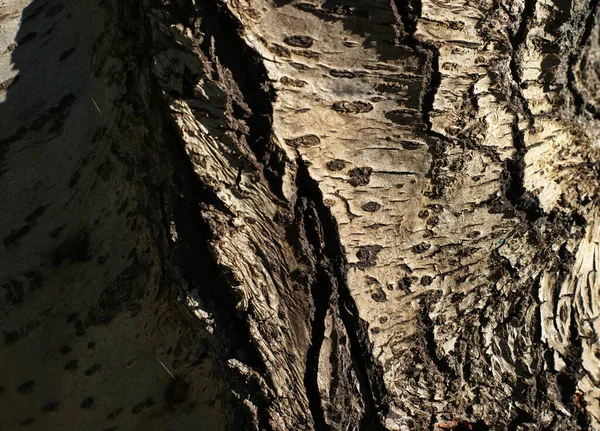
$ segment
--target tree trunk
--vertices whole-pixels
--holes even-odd
[[[600,430],[600,279],[596,270],[600,256],[599,170],[600,150],[600,35],[598,0],[360,0],[87,0],[79,2],[4,0],[0,3],[0,188],[1,269],[0,428],[131,430]]]

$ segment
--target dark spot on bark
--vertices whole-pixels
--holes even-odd
[[[306,65],[301,63],[295,62],[290,62],[289,65],[295,68],[295,69],[303,71],[306,70],[311,69]]]
[[[363,72],[356,72],[347,70],[343,70],[333,69],[329,71],[329,74],[334,77],[343,78],[349,78],[349,79],[358,77],[363,76],[366,74]]]
[[[6,291],[5,297],[7,301],[14,305],[19,306],[23,303],[24,297],[24,292],[23,283],[19,282],[18,280],[10,279],[8,283],[7,283],[2,286]]]
[[[80,407],[83,409],[91,409],[93,406],[94,402],[94,398],[90,397],[87,397],[81,402]]]
[[[61,54],[58,61],[61,62],[68,58],[69,57],[75,52],[76,48],[74,47],[72,47]]]
[[[422,145],[416,142],[407,141],[403,141],[401,144],[404,149],[409,150],[414,150],[418,149],[422,147]]]
[[[375,292],[371,294],[371,298],[376,302],[383,302],[387,301],[387,297],[384,291],[381,286],[378,286],[376,291]]]
[[[357,252],[356,256],[359,260],[357,266],[362,269],[368,267],[374,266],[376,264],[376,260],[377,256],[383,248],[382,246],[378,245],[367,245],[365,246],[361,246]]]
[[[275,54],[281,57],[290,57],[291,53],[289,49],[285,47],[275,43],[271,45],[271,49]]]
[[[434,216],[430,218],[429,218],[426,223],[428,226],[432,227],[436,226],[439,222],[439,218],[438,216]]]
[[[420,283],[422,284],[420,285],[426,286],[431,285],[433,281],[433,278],[430,276],[426,275],[426,276],[421,277]]]
[[[4,239],[4,243],[6,247],[10,247],[14,246],[17,241],[29,232],[31,231],[32,227],[29,225],[25,225],[20,228],[15,231],[16,230],[11,230],[11,232]]]
[[[35,384],[34,380],[29,380],[21,384],[17,390],[22,393],[27,394],[31,393],[33,390]]]
[[[68,184],[70,188],[74,187],[77,183],[80,178],[80,174],[78,170],[77,172],[74,173],[74,174],[71,178]]]
[[[42,409],[42,412],[47,413],[51,412],[55,412],[58,408],[60,404],[59,402],[55,401],[47,403]]]
[[[286,139],[286,143],[294,147],[309,147],[318,145],[321,141],[319,137],[313,134],[311,134],[291,139]]]
[[[299,79],[295,79],[285,76],[280,79],[280,82],[284,85],[295,87],[299,88],[304,86],[307,85],[307,82]]]
[[[53,254],[53,266],[59,266],[66,260],[73,262],[84,262],[90,259],[88,254],[89,250],[89,234],[85,231],[81,231],[64,242],[56,248]]]
[[[410,293],[410,288],[412,284],[412,278],[408,276],[403,276],[398,282],[398,289],[403,291],[406,293]]]
[[[418,217],[422,219],[424,219],[428,217],[429,215],[429,211],[427,210],[422,210],[418,213]]]
[[[385,117],[389,120],[396,124],[403,125],[409,125],[418,123],[421,120],[418,118],[418,114],[412,112],[412,111],[394,110],[385,113]]]
[[[388,317],[387,316],[383,316],[379,318],[379,320],[380,324],[384,324],[388,321]]]
[[[21,427],[22,426],[26,426],[32,424],[35,420],[36,419],[32,417],[28,417],[20,422]]]
[[[468,238],[473,239],[477,238],[482,234],[478,231],[473,231],[467,234],[467,236]]]
[[[318,59],[320,57],[319,53],[316,52],[311,50],[294,50],[293,52],[298,55],[308,58],[314,59]]]
[[[64,355],[72,351],[72,348],[70,346],[66,345],[62,347],[61,346],[60,353]]]
[[[347,162],[343,160],[339,159],[334,159],[334,160],[327,162],[326,166],[328,170],[333,171],[339,171],[343,169],[347,166]]]
[[[22,45],[34,39],[37,35],[37,33],[35,32],[30,32],[17,41],[18,45]]]
[[[367,212],[374,212],[378,211],[381,207],[381,205],[380,204],[376,202],[371,201],[362,205],[362,209]]]
[[[153,399],[151,398],[147,398],[147,399],[133,407],[132,412],[132,414],[137,414],[139,413],[146,408],[151,407],[155,403]]]
[[[106,420],[111,420],[115,418],[120,415],[123,411],[123,408],[118,408],[116,409],[106,416]]]
[[[432,244],[426,243],[421,243],[412,247],[412,252],[416,254],[420,254],[430,249],[431,245]]]
[[[370,182],[370,178],[373,171],[371,167],[358,167],[352,169],[348,172],[349,178],[349,182],[352,186],[356,187],[366,185]]]
[[[190,388],[190,384],[180,377],[176,377],[173,381],[171,381],[165,393],[165,398],[169,404],[180,404],[186,401],[189,397]]]
[[[50,234],[50,238],[55,239],[59,237],[61,233],[65,226],[63,225],[53,230]]]
[[[313,45],[314,41],[312,37],[305,35],[293,35],[285,38],[284,43],[291,46],[302,48],[309,48]]]
[[[100,370],[101,366],[98,364],[96,364],[87,370],[86,369],[85,374],[86,376],[90,376]]]
[[[95,342],[89,342],[87,346],[88,349],[94,349],[96,344]]]
[[[129,310],[133,312],[139,308],[139,302],[141,299],[141,287],[137,281],[141,274],[141,269],[137,263],[133,263],[132,265],[123,271],[113,283],[104,290],[95,308],[90,311],[86,320],[86,325],[96,325],[105,324],[109,322],[122,312]]]
[[[71,371],[76,370],[78,367],[78,361],[77,359],[73,359],[73,360],[68,361],[64,368],[64,370]]]
[[[44,206],[38,206],[32,213],[28,215],[25,219],[28,223],[35,223],[39,217],[43,214],[48,207],[50,205],[46,205]]]
[[[371,103],[359,101],[341,101],[333,103],[332,107],[333,110],[340,113],[353,114],[365,113],[369,112],[373,110],[373,106]]]
[[[76,330],[76,335],[78,336],[82,336],[86,333],[83,322],[81,320],[77,320],[79,321],[76,321],[74,326]]]
[[[34,329],[39,326],[39,322],[28,322],[22,327],[15,331],[8,331],[4,332],[5,345],[12,345],[24,338]]]

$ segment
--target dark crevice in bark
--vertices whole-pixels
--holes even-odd
[[[428,307],[424,305],[422,312],[422,320],[424,325],[426,345],[427,351],[430,358],[440,372],[454,376],[454,372],[448,362],[447,358],[440,358],[437,353],[437,345],[434,333],[435,326],[429,315]]]
[[[575,84],[576,80],[574,69],[581,58],[582,52],[590,38],[596,22],[600,0],[590,0],[589,13],[586,19],[584,31],[573,52],[569,55],[567,75],[567,87],[572,95],[577,115],[582,115],[586,109],[591,114],[593,118],[600,120],[600,110],[594,105],[586,101],[583,95],[577,88]]]
[[[207,189],[194,172],[194,168],[173,126],[166,122],[170,120],[165,116],[163,140],[171,148],[175,174],[173,180],[177,196],[173,193],[171,203],[173,210],[172,215],[179,239],[172,246],[171,260],[191,290],[196,289],[205,309],[215,321],[213,339],[220,341],[213,343],[215,356],[223,362],[230,358],[235,358],[264,375],[266,370],[250,334],[250,330],[247,320],[240,317],[236,311],[237,299],[231,287],[231,281],[227,279],[227,275],[219,265],[208,245],[214,234],[200,213],[200,205],[212,207],[214,211],[228,212],[211,190]],[[248,394],[258,409],[259,422],[263,429],[269,429],[266,408],[267,400],[254,398],[248,389]],[[234,409],[237,413],[243,409]],[[246,418],[234,419],[242,421]],[[223,373],[229,373],[224,368]],[[154,103],[155,107],[161,105]],[[254,393],[262,393],[258,390]]]
[[[306,371],[304,381],[307,396],[316,431],[325,431],[331,429],[326,422],[321,400],[318,383],[319,359],[325,332],[325,320],[334,288],[330,274],[330,264],[324,253],[322,240],[323,230],[316,210],[310,196],[307,195],[307,188],[301,183],[305,180],[301,174],[297,176],[298,197],[295,210],[295,220],[299,228],[303,229],[314,255],[316,269],[316,277],[310,284],[314,307],[311,318],[311,342],[307,352],[306,365]]]
[[[519,120],[517,115],[512,126],[513,141],[516,151],[514,157],[506,161],[506,166],[504,174],[504,194],[513,207],[522,212],[526,220],[533,223],[544,214],[539,204],[539,200],[531,192],[527,191],[524,185],[525,163],[525,157],[527,150],[524,139],[525,133],[519,126]],[[521,90],[521,69],[518,63],[518,53],[520,45],[527,39],[528,24],[534,19],[536,0],[526,0],[518,30],[510,38],[512,49],[510,64],[511,75],[515,86],[515,92],[520,107],[528,121],[529,127],[533,127],[534,117],[529,109],[528,102]]]
[[[569,347],[567,352],[563,359],[566,366],[557,376],[557,382],[560,392],[562,402],[571,412],[576,418],[576,422],[583,429],[589,429],[589,423],[584,411],[580,411],[575,402],[578,382],[582,374],[582,368],[583,358],[582,360],[583,348],[582,341],[578,331],[574,308],[572,308],[570,317],[569,336]]]
[[[212,190],[200,180],[176,130],[170,111],[163,97],[160,84],[154,77],[148,81],[151,97],[150,104],[153,108],[154,121],[149,125],[149,129],[161,133],[160,140],[164,143],[166,156],[173,168],[172,184],[164,186],[163,207],[163,222],[168,236],[168,220],[173,220],[178,236],[176,243],[170,243],[170,260],[178,272],[178,276],[189,292],[196,289],[204,310],[210,314],[215,323],[211,346],[220,374],[231,378],[232,373],[224,364],[228,359],[235,358],[263,375],[268,373],[252,340],[248,323],[236,310],[237,298],[225,271],[219,265],[209,246],[214,234],[200,213],[201,205],[230,215],[229,211]],[[239,382],[236,386],[236,391],[240,392],[256,406],[260,429],[268,430],[268,398],[255,382]],[[234,429],[250,429],[249,416],[241,404],[230,399]],[[152,24],[146,20],[143,53],[153,53]],[[177,17],[186,17],[184,23],[193,15],[193,9],[182,10],[172,7],[168,16],[178,24]],[[152,57],[144,55],[146,59],[140,75],[148,71],[147,76],[153,76]],[[170,292],[176,296],[186,295],[182,292]],[[235,375],[232,380],[236,381],[239,377]],[[180,280],[171,280],[175,283]]]
[[[428,77],[423,82],[423,91],[420,102],[421,116],[425,128],[425,132],[432,157],[431,167],[428,176],[432,184],[432,191],[427,193],[429,197],[434,199],[443,197],[446,183],[440,176],[441,167],[445,164],[444,156],[446,144],[449,140],[448,137],[433,130],[431,115],[434,109],[435,97],[441,84],[441,74],[439,66],[439,49],[433,44],[416,38],[417,22],[421,15],[422,5],[421,0],[392,0],[401,21],[404,32],[402,42],[406,45],[418,52],[424,53],[427,57],[424,74]]]
[[[245,115],[240,115],[248,127],[247,142],[262,167],[262,171],[272,193],[283,200],[282,179],[284,173],[286,156],[282,149],[275,145],[271,137],[273,111],[272,105],[275,95],[268,78],[268,74],[260,55],[247,45],[240,35],[239,22],[221,6],[208,1],[198,3],[199,13],[203,18],[202,23],[202,28],[206,35],[205,42],[208,51],[212,37],[214,41],[215,50],[221,64],[229,70],[243,97],[243,102],[247,104],[250,112]]]
[[[360,321],[357,309],[346,282],[346,272],[347,264],[340,240],[336,222],[330,211],[323,203],[323,197],[317,182],[310,176],[308,168],[299,156],[297,178],[298,196],[306,200],[308,206],[313,208],[315,217],[307,226],[313,232],[311,241],[314,249],[322,252],[317,252],[318,264],[318,276],[313,291],[316,295],[315,300],[315,311],[311,349],[316,349],[309,353],[311,379],[316,378],[318,374],[318,355],[323,339],[324,321],[330,299],[334,295],[339,298],[340,315],[350,341],[350,353],[359,383],[363,402],[365,406],[365,413],[360,424],[360,429],[369,430],[383,429],[379,417],[387,412],[385,388],[381,369],[375,365],[368,340],[366,325]],[[325,423],[320,403],[320,397],[316,382],[309,383],[311,403],[318,403],[318,411],[312,411],[317,416],[314,423],[320,422],[323,429],[330,429]]]
[[[524,183],[525,167],[525,156],[527,149],[524,139],[525,133],[519,126],[517,117],[515,119],[512,126],[513,141],[516,149],[514,157],[506,161],[506,168],[504,174],[504,178],[503,191],[506,198],[512,205],[524,215],[525,220],[532,223],[539,219],[544,214],[537,197],[525,188]]]
[[[441,73],[439,69],[439,51],[437,47],[430,43],[416,39],[415,35],[418,20],[421,14],[421,0],[394,0],[394,4],[401,19],[404,30],[404,38],[402,42],[418,52],[423,52],[428,56],[429,78],[425,80],[423,87],[425,90],[421,100],[421,109],[422,119],[427,128],[427,132],[441,139],[446,139],[446,137],[435,132],[432,129],[430,114],[433,110],[435,96],[441,83]]]
[[[521,90],[522,79],[521,76],[522,71],[517,59],[520,45],[526,41],[528,29],[528,25],[534,18],[536,4],[536,0],[525,0],[524,9],[522,13],[518,29],[515,33],[511,35],[510,40],[512,50],[510,62],[510,68],[513,81],[514,81],[516,94],[524,114],[527,118],[529,126],[532,127],[534,122],[534,117],[529,107],[527,99],[524,96]]]
[[[517,413],[515,418],[508,424],[507,431],[517,431],[520,426],[528,423],[532,423],[534,421],[534,417],[529,413],[520,408],[516,407]]]

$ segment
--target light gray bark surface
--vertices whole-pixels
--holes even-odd
[[[2,403],[10,408],[0,421],[9,430],[21,425],[36,429],[178,429],[549,430],[600,429],[598,322],[598,203],[600,31],[597,0],[366,1],[166,0],[61,2],[8,0],[0,5],[0,171],[4,248],[0,251],[4,345],[0,348]]]

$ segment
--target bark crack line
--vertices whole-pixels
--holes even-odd
[[[318,333],[313,335],[311,349],[314,349],[306,360],[314,362],[310,365],[311,380],[318,378],[318,355],[324,336],[324,321],[331,296],[337,296],[340,315],[350,342],[350,353],[360,386],[361,395],[365,408],[365,412],[360,424],[360,429],[377,430],[381,429],[380,414],[387,414],[387,395],[383,381],[382,371],[374,362],[368,340],[366,324],[360,320],[357,308],[346,281],[346,272],[347,264],[335,219],[328,208],[324,205],[322,193],[317,182],[310,175],[306,164],[299,154],[297,160],[298,169],[297,176],[298,196],[307,200],[314,210],[315,218],[310,229],[320,232],[320,237],[313,236],[311,242],[315,250],[322,249],[317,253],[319,269],[318,278],[320,279],[313,290],[317,295],[315,299],[316,310],[313,331],[318,329]],[[313,414],[323,427],[322,429],[329,429],[323,418],[321,423],[322,410],[316,382],[310,382],[313,403],[319,402],[319,410],[313,409]]]
[[[179,238],[176,244],[171,244],[170,256],[172,264],[178,271],[178,277],[189,290],[196,289],[206,311],[210,313],[215,322],[211,346],[220,373],[233,382],[240,397],[237,403],[235,394],[228,402],[232,403],[232,418],[236,429],[248,426],[247,420],[253,418],[242,405],[242,399],[247,399],[258,408],[256,416],[260,429],[270,430],[269,417],[270,394],[258,386],[254,381],[250,383],[225,365],[230,358],[239,359],[250,368],[265,376],[269,375],[252,338],[248,320],[238,315],[235,308],[238,299],[232,289],[228,274],[222,269],[209,245],[214,234],[209,225],[199,211],[199,206],[204,206],[228,216],[232,215],[210,186],[202,182],[196,173],[192,162],[188,156],[177,130],[177,126],[165,100],[159,78],[152,71],[154,66],[147,60],[144,69],[149,71],[152,102],[151,106],[157,107],[158,126],[173,166],[173,187],[165,195],[172,208],[172,216]],[[170,24],[188,24],[188,20],[198,14],[191,3],[185,2],[179,5],[171,4],[167,11]],[[151,53],[155,51],[152,22],[146,18],[145,29],[146,38],[142,52]],[[216,8],[208,11],[203,10],[203,23],[207,15],[215,19]],[[155,5],[160,9],[165,5]]]
[[[590,0],[590,11],[586,19],[584,31],[573,52],[569,55],[567,77],[567,86],[572,95],[577,114],[581,116],[586,109],[595,119],[600,120],[600,109],[593,104],[586,101],[582,93],[577,88],[576,83],[576,79],[574,71],[575,66],[581,58],[582,51],[589,40],[596,22],[600,0]]]
[[[286,157],[284,151],[272,141],[272,128],[274,91],[269,81],[268,74],[261,57],[253,48],[248,45],[240,35],[242,25],[234,16],[226,12],[221,5],[215,5],[210,2],[202,2],[200,7],[215,19],[201,21],[208,37],[204,38],[208,43],[210,36],[214,37],[215,51],[219,57],[219,61],[231,72],[233,79],[242,94],[243,102],[248,105],[249,112],[240,114],[241,120],[245,122],[248,128],[247,140],[250,147],[262,169],[262,173],[272,193],[277,197],[285,200],[282,189],[282,179],[285,172]]]
[[[524,181],[526,164],[525,163],[525,156],[527,152],[527,147],[525,143],[525,130],[521,130],[519,123],[519,115],[516,113],[512,126],[513,141],[515,148],[515,154],[513,158],[506,161],[505,174],[506,182],[504,186],[504,195],[512,205],[522,213],[527,221],[533,223],[544,214],[543,213],[538,198],[525,188]],[[526,39],[530,22],[535,18],[536,0],[526,0],[518,29],[510,38],[512,50],[510,62],[510,69],[519,105],[527,119],[530,129],[534,126],[534,117],[528,106],[528,102],[521,89],[521,70],[518,60],[518,53],[521,45]]]
[[[425,133],[428,138],[428,143],[432,157],[431,167],[427,175],[433,185],[432,191],[427,194],[434,199],[442,197],[444,193],[445,183],[441,176],[441,169],[445,162],[444,157],[445,148],[450,139],[446,136],[433,130],[431,115],[434,109],[435,97],[441,84],[441,74],[439,66],[439,49],[433,44],[416,38],[417,22],[421,15],[422,5],[421,0],[393,0],[391,6],[393,11],[403,28],[403,43],[418,52],[425,53],[428,58],[426,67],[428,76],[423,84],[424,91],[421,97],[420,105],[422,120],[426,127]]]

